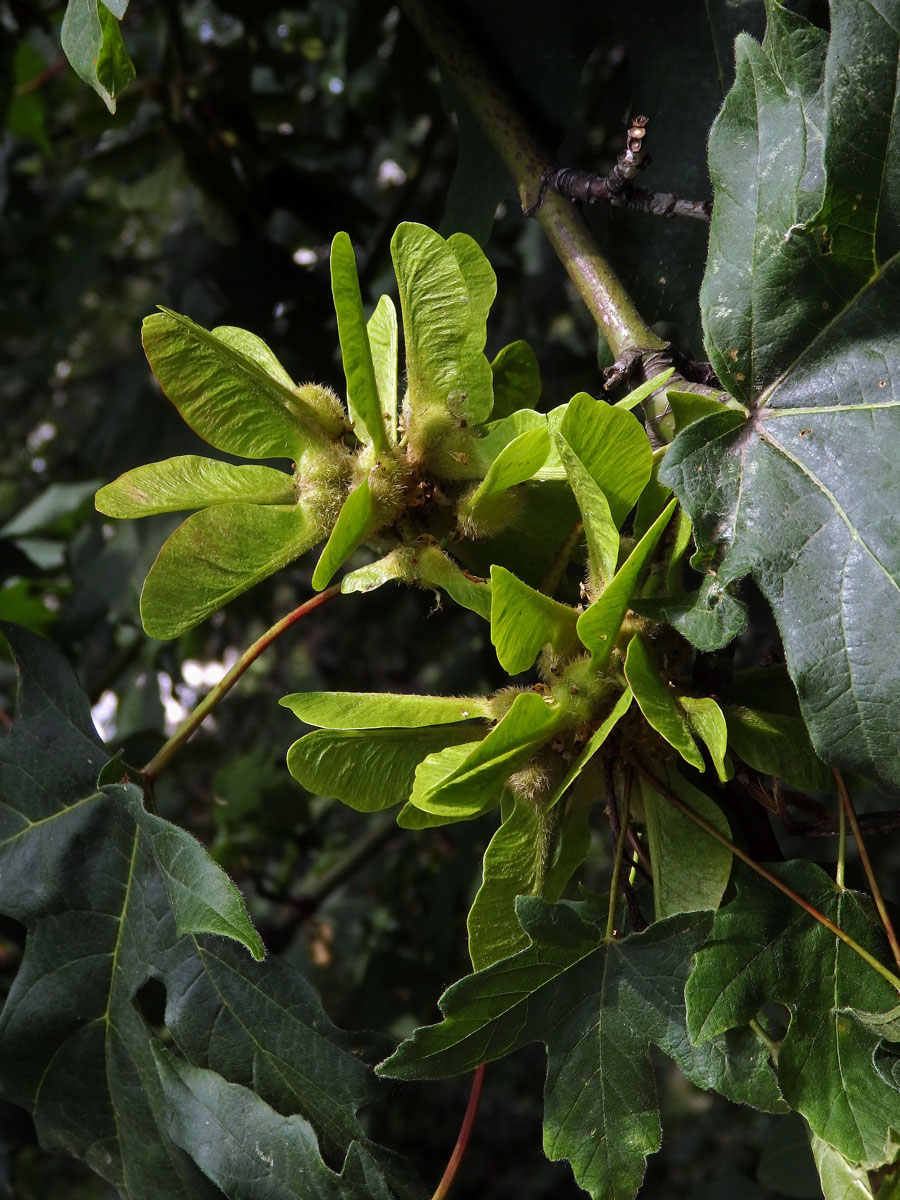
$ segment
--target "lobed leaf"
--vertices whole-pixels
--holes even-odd
[[[341,1033],[331,1024],[302,974],[275,960],[254,963],[245,948],[260,954],[261,946],[231,882],[187,833],[144,811],[136,787],[94,781],[116,777],[91,724],[89,703],[60,653],[32,634],[8,624],[3,627],[21,670],[14,726],[0,745],[0,911],[28,928],[24,958],[0,1013],[1,1098],[31,1111],[43,1146],[79,1155],[123,1195],[160,1200],[210,1200],[219,1193],[171,1138],[171,1111],[154,1064],[155,1037],[134,1000],[152,978],[166,989],[166,1026],[189,1065],[216,1070],[231,1081],[254,1087],[261,1100],[310,1120],[328,1145],[341,1153],[357,1140],[391,1172],[393,1159],[367,1141],[355,1111],[377,1094],[375,1081],[356,1050],[374,1051],[370,1040]]]
[[[365,1146],[352,1142],[341,1174],[335,1173],[323,1162],[312,1126],[300,1116],[282,1116],[246,1087],[230,1083],[214,1072],[194,1067],[156,1045],[153,1049],[156,1067],[165,1099],[172,1112],[171,1139],[183,1148],[229,1200],[257,1200],[263,1190],[271,1200],[370,1200],[392,1200],[397,1194]]]
[[[900,372],[900,345],[895,318],[900,290],[900,181],[896,165],[900,21],[892,10],[865,0],[832,0],[831,37],[780,5],[773,5],[763,46],[740,38],[737,81],[713,130],[709,149],[717,195],[702,299],[707,348],[721,380],[750,410],[711,415],[686,427],[669,450],[661,477],[675,489],[694,521],[698,547],[725,586],[750,572],[774,609],[812,744],[826,761],[872,778],[885,791],[900,791],[900,748],[893,733],[900,724],[900,659],[881,650],[900,619],[900,543],[895,535],[900,485],[895,463],[900,442],[896,394]]]
[[[849,1014],[852,1008],[887,1011],[896,1007],[897,995],[891,985],[824,927],[758,877],[738,866],[734,871],[735,896],[717,912],[709,944],[700,950],[686,992],[689,1031],[697,1043],[750,1020],[766,1003],[786,1004],[792,1017],[779,1050],[777,1072],[786,1101],[805,1117],[813,1131],[854,1165],[874,1167],[893,1160],[898,1113],[897,1095],[886,1090],[871,1061],[879,1036]],[[770,869],[876,957],[885,947],[868,898],[837,886],[816,864],[799,861],[770,865]]]
[[[683,993],[692,955],[707,936],[710,914],[679,915],[653,924],[644,933],[610,941],[571,904],[548,905],[537,897],[520,897],[516,905],[517,916],[530,942],[527,948],[455,983],[441,998],[442,1023],[419,1030],[377,1069],[378,1073],[401,1079],[427,1079],[457,1074],[502,1057],[531,1042],[542,1041],[547,1045],[548,1065],[544,1097],[544,1149],[550,1160],[569,1159],[578,1183],[596,1200],[632,1200],[642,1180],[646,1157],[659,1147],[660,1127],[648,1045],[654,1043],[677,1062],[695,1084],[771,1110],[780,1104],[764,1048],[751,1037],[694,1048],[686,1033]]]
[[[242,898],[235,886],[220,868],[216,866],[200,843],[186,831],[144,810],[140,789],[130,785],[109,785],[102,789],[117,803],[131,813],[136,825],[145,836],[171,907],[177,935],[209,933],[231,938],[243,944],[258,962],[265,957],[265,949],[261,939],[251,922]]]
[[[131,469],[97,491],[95,499],[97,510],[106,515],[118,518],[142,517],[152,514],[202,508],[217,504],[240,502],[265,505],[283,505],[297,502],[297,492],[293,478],[282,471],[259,465],[238,466],[193,455],[185,455]]]

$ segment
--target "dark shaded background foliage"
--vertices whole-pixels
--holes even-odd
[[[461,170],[451,190],[459,138],[436,72],[399,10],[379,0],[316,0],[296,9],[266,0],[132,0],[123,29],[138,75],[113,118],[62,61],[57,40],[63,5],[52,0],[9,0],[0,6],[0,105],[6,130],[0,147],[0,430],[0,615],[47,634],[71,657],[93,701],[118,702],[114,742],[131,762],[145,762],[164,740],[159,673],[184,690],[182,663],[217,659],[249,642],[308,593],[310,564],[296,564],[174,644],[151,641],[141,631],[137,604],[142,579],[168,527],[165,518],[114,525],[93,513],[92,487],[137,464],[202,449],[158,391],[140,352],[139,321],[160,302],[209,325],[243,325],[265,338],[295,377],[342,385],[326,255],[334,231],[346,228],[357,245],[363,289],[372,301],[391,284],[388,238],[401,218],[440,225],[449,193],[448,222],[487,233],[500,291],[490,324],[488,354],[519,336],[532,341],[542,365],[547,408],[599,386],[596,333],[535,225],[523,222],[504,180],[468,126]],[[464,923],[489,830],[483,821],[411,836],[299,791],[282,764],[297,722],[273,701],[286,692],[315,688],[464,692],[498,682],[482,622],[423,593],[387,589],[328,606],[261,660],[158,785],[161,811],[201,834],[245,892],[268,947],[305,966],[337,1022],[403,1034],[434,1016],[436,995],[466,969]],[[623,4],[621,27],[603,5],[482,5],[480,35],[501,52],[511,8],[523,37],[555,22],[559,44],[505,57],[525,108],[566,162],[608,170],[628,112],[651,111],[658,186],[705,195],[705,132],[729,81],[731,33],[761,23],[762,4],[729,5],[718,47],[696,35],[687,6],[648,3]],[[733,1113],[672,1075],[663,1079],[666,1143],[648,1178],[647,1197],[817,1195],[811,1161],[790,1122]],[[566,1167],[547,1164],[539,1151],[542,1054],[534,1049],[492,1072],[459,1195],[580,1196]],[[699,225],[648,231],[645,218],[593,214],[598,234],[616,255],[648,317],[680,332],[683,347],[698,353],[696,300],[706,235]],[[468,1083],[398,1088],[391,1110],[372,1115],[374,1136],[413,1156],[426,1177],[437,1179],[452,1143]],[[0,1196],[77,1198],[106,1196],[106,1187],[76,1163],[39,1154],[25,1114],[0,1109]],[[349,884],[310,904],[324,873],[369,834],[374,848]],[[22,950],[19,930],[0,925],[0,998],[8,988]],[[13,671],[0,658],[0,720],[12,703]],[[663,106],[674,72],[682,80],[677,113]],[[596,829],[598,863],[606,856],[606,830]]]

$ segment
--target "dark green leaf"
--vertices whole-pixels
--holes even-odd
[[[3,1098],[31,1110],[43,1145],[78,1155],[122,1193],[143,1200],[211,1200],[216,1192],[170,1139],[170,1109],[158,1081],[153,1058],[154,1037],[134,999],[151,977],[161,981],[167,992],[166,1024],[191,1063],[223,1072],[232,1081],[251,1086],[268,1102],[313,1121],[328,1145],[344,1152],[353,1140],[366,1140],[354,1111],[375,1094],[374,1081],[354,1049],[372,1053],[372,1044],[333,1028],[303,976],[275,960],[255,964],[244,948],[218,937],[178,936],[176,929],[217,929],[260,949],[232,885],[188,834],[145,812],[133,786],[94,784],[108,762],[91,725],[89,703],[57,650],[22,629],[4,627],[22,671],[14,726],[0,745],[0,911],[28,927],[26,953],[0,1016]]]
[[[762,35],[767,7],[762,0],[709,0],[703,4],[661,5],[654,0],[638,0],[614,12],[628,48],[629,91],[638,111],[650,116],[647,138],[652,163],[640,178],[641,186],[696,199],[711,197],[707,160],[707,133],[734,78],[734,38],[743,30]],[[665,336],[674,338],[681,349],[700,356],[702,338],[697,301],[709,235],[702,222],[690,220],[662,221],[613,208],[606,217],[607,236],[603,247],[616,269],[630,284],[629,289],[646,321],[665,323]],[[659,64],[676,61],[691,87],[682,89],[677,105],[671,103],[671,77]]]
[[[532,896],[517,901],[517,916],[531,943],[526,949],[454,984],[442,997],[443,1023],[419,1030],[378,1068],[379,1073],[405,1079],[435,1078],[459,1073],[497,1059],[533,1041],[546,1042],[548,1053],[544,1119],[544,1149],[550,1159],[569,1158],[578,1182],[597,1200],[632,1200],[642,1180],[645,1158],[659,1147],[660,1131],[654,1082],[648,1051],[651,1041],[676,1060],[689,1077],[701,1087],[716,1087],[728,1096],[771,1108],[779,1101],[763,1047],[749,1039],[695,1049],[688,1040],[682,992],[692,956],[710,928],[710,914],[679,915],[654,924],[642,934],[607,942],[597,927],[582,918],[576,905],[549,905]]]
[[[696,592],[675,594],[658,598],[636,598],[632,605],[635,611],[652,619],[670,624],[699,650],[712,651],[723,648],[742,632],[747,622],[747,610],[745,604],[733,596],[728,588],[723,586],[715,573],[709,572]]]
[[[716,561],[723,586],[751,572],[775,611],[802,711],[817,751],[826,761],[867,776],[887,790],[900,791],[900,749],[892,733],[900,724],[900,657],[882,652],[900,618],[900,548],[894,527],[900,492],[895,462],[900,439],[895,396],[900,361],[896,320],[900,275],[900,182],[897,177],[896,76],[900,42],[898,16],[871,3],[835,0],[826,57],[825,34],[779,5],[772,6],[763,47],[745,38],[739,42],[738,78],[713,132],[710,151],[717,197],[703,298],[707,347],[721,379],[751,410],[746,420],[735,414],[712,415],[686,428],[667,454],[662,478],[676,490],[695,522],[695,536],[705,561]]]
[[[880,975],[804,911],[746,869],[735,869],[736,894],[717,914],[709,945],[700,951],[686,991],[691,1037],[698,1043],[751,1020],[767,1002],[787,1005],[792,1019],[778,1055],[778,1079],[787,1101],[805,1117],[813,1131],[853,1164],[875,1166],[893,1159],[898,1112],[896,1095],[887,1092],[871,1061],[879,1037],[845,1011],[854,1008],[884,1011],[896,1007],[897,993]],[[883,950],[883,942],[868,899],[838,886],[816,865],[799,861],[769,868],[877,957]]]
[[[299,1113],[312,1123],[330,1149],[341,1150],[364,1136],[356,1111],[377,1098],[379,1087],[366,1063],[389,1048],[389,1040],[362,1033],[343,1032],[331,1023],[311,985],[296,971],[278,958],[269,957],[263,964],[252,964],[243,950],[221,939],[180,939],[162,947],[157,959],[167,986],[166,1027],[189,1062],[218,1072],[230,1081],[251,1088],[282,1114]],[[286,1047],[297,1047],[297,1053],[286,1052]]]
[[[340,1176],[328,1168],[321,1157],[313,1127],[301,1117],[280,1115],[248,1088],[228,1082],[214,1072],[192,1066],[155,1045],[154,1056],[165,1099],[175,1115],[170,1136],[192,1157],[207,1177],[231,1200],[256,1200],[263,1193],[272,1200],[391,1200],[396,1195],[368,1151],[357,1143],[352,1144]]]
[[[103,789],[119,804],[130,811],[137,825],[146,838],[154,858],[173,913],[177,934],[211,933],[232,938],[242,943],[258,961],[266,955],[263,943],[251,923],[239,892],[221,869],[216,866],[201,845],[186,831],[144,810],[139,790],[132,785],[112,785]]]

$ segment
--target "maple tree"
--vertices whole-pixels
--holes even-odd
[[[900,208],[895,112],[900,18],[873,0],[830,0],[830,28],[770,0],[762,37],[737,36],[735,75],[709,133],[712,218],[698,307],[709,365],[693,361],[648,326],[590,232],[483,48],[438,4],[404,0],[403,10],[435,54],[460,123],[461,157],[489,151],[503,162],[597,322],[610,358],[603,398],[583,392],[544,412],[539,361],[524,339],[484,354],[498,282],[487,252],[471,234],[403,220],[389,241],[395,288],[367,310],[351,237],[335,233],[328,263],[346,389],[296,381],[261,337],[232,325],[208,328],[166,307],[145,318],[142,341],[153,374],[182,419],[224,459],[186,454],[131,468],[95,492],[98,512],[117,520],[190,512],[161,545],[142,586],[140,616],[149,637],[174,640],[317,547],[309,597],[256,641],[143,767],[103,748],[76,675],[58,649],[16,624],[2,625],[21,677],[13,724],[0,744],[0,909],[27,930],[23,959],[0,1012],[2,1098],[31,1112],[43,1147],[76,1153],[125,1197],[420,1197],[429,1193],[410,1161],[372,1137],[361,1108],[388,1102],[388,1080],[434,1080],[476,1071],[536,1041],[546,1047],[542,1148],[595,1200],[635,1197],[662,1136],[652,1046],[696,1087],[767,1113],[802,1116],[825,1198],[900,1196],[900,947],[850,793],[900,791],[900,659],[891,649],[900,613],[900,485],[894,463],[899,345],[895,300]],[[303,689],[280,699],[304,728],[286,752],[288,772],[305,791],[367,815],[393,809],[399,828],[417,832],[495,816],[467,926],[471,970],[440,997],[441,1019],[400,1040],[339,1030],[300,969],[267,950],[237,885],[192,834],[157,811],[155,789],[180,747],[275,639],[322,607],[397,584],[427,590],[474,614],[491,640],[500,685],[466,695]],[[112,107],[133,74],[118,25],[126,7],[70,0],[61,36],[74,67]],[[772,863],[753,796],[789,823],[839,835],[833,870],[802,857]],[[624,208],[674,208],[634,190],[648,121],[634,121],[616,168],[600,189]],[[759,654],[766,626],[748,579],[770,605],[784,654]],[[848,829],[857,842],[868,891],[847,884]],[[157,1021],[136,1000],[152,981],[166,993]],[[604,812],[612,831],[599,874],[594,833]],[[645,253],[662,263],[672,251],[660,226]],[[708,18],[718,39],[735,32],[721,14]],[[670,303],[696,311],[697,288]],[[446,1195],[457,1161],[433,1195]]]

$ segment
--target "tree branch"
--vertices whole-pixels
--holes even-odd
[[[645,116],[635,116],[627,133],[626,148],[618,155],[616,164],[607,175],[570,168],[549,169],[544,172],[539,196],[535,210],[541,206],[548,188],[575,201],[591,204],[601,200],[613,206],[664,217],[684,216],[709,222],[713,205],[711,200],[697,201],[686,200],[672,193],[647,191],[633,187],[632,181],[649,163],[645,140],[649,118]]]
[[[454,81],[483,130],[515,180],[523,211],[534,207],[540,195],[544,174],[552,158],[529,130],[512,98],[493,76],[482,53],[443,0],[400,0],[400,6],[437,58],[443,72]],[[617,359],[627,347],[661,349],[665,343],[649,328],[607,260],[599,252],[581,215],[556,192],[549,194],[536,215],[546,235]]]

